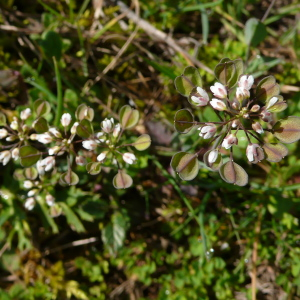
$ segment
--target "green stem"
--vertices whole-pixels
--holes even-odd
[[[57,107],[55,119],[54,124],[57,127],[59,125],[60,119],[62,115],[63,108],[63,104],[62,87],[61,78],[57,62],[55,57],[53,55],[53,59],[55,72],[57,87]]]

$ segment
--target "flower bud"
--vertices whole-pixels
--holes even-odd
[[[59,153],[61,149],[61,147],[59,146],[55,146],[51,148],[49,148],[48,153],[50,155],[55,155]]]
[[[6,129],[2,128],[0,130],[0,139],[6,138],[8,134],[8,131]]]
[[[123,159],[126,163],[131,164],[133,164],[136,160],[136,158],[134,154],[130,153],[124,153],[123,155]]]
[[[49,128],[49,132],[55,137],[58,138],[62,138],[62,136],[60,132],[54,127],[50,127],[52,128]]]
[[[227,109],[226,104],[221,100],[214,98],[210,101],[211,106],[214,108],[214,109],[219,111],[223,111]]]
[[[76,134],[77,125],[78,127],[79,123],[77,122],[75,122],[71,128],[70,132],[71,130],[71,134]]]
[[[198,128],[198,130],[200,130],[199,136],[203,137],[204,139],[208,139],[212,137],[213,137],[217,130],[217,128],[215,124],[211,123],[206,123],[206,125],[202,127]]]
[[[106,118],[102,123],[101,121],[101,126],[103,131],[107,133],[108,133],[112,132],[114,123],[114,121],[112,117],[110,120]]]
[[[253,105],[250,111],[253,112],[258,112],[260,110],[260,106],[258,104],[254,104],[256,105]]]
[[[279,99],[277,98],[279,97],[273,97],[269,100],[268,104],[265,109],[267,110],[272,107],[275,103],[277,103]]]
[[[28,197],[31,197],[35,195],[39,190],[37,189],[34,189],[30,190],[27,194]]]
[[[26,199],[24,206],[27,210],[32,210],[34,208],[35,204],[35,199],[32,197],[30,197]]]
[[[37,140],[37,136],[39,135],[36,134],[31,134],[29,138],[32,140]]]
[[[96,141],[92,140],[86,140],[82,142],[82,146],[86,149],[88,150],[92,150],[96,149],[97,145],[98,145]]]
[[[99,141],[100,143],[101,141],[101,143],[105,141],[106,139],[103,132],[100,132],[96,133],[96,136]]]
[[[16,148],[12,150],[12,157],[15,161],[16,160],[19,158],[19,148]]]
[[[20,116],[21,119],[24,120],[28,119],[31,115],[31,109],[29,108],[24,109],[26,110],[21,111]]]
[[[254,79],[252,75],[248,76],[246,75],[242,75],[244,76],[241,76],[238,82],[239,87],[240,87],[245,90],[249,91],[251,88],[254,82]]]
[[[47,144],[52,142],[53,141],[53,137],[47,132],[42,134],[37,134],[36,137],[37,141],[41,142],[39,143]]]
[[[76,156],[75,160],[76,164],[82,166],[86,165],[87,162],[85,157],[83,156]]]
[[[107,153],[108,152],[103,152],[97,156],[97,161],[98,161],[102,163],[106,157]]]
[[[63,127],[65,127],[69,126],[72,119],[70,114],[68,113],[64,113],[61,118],[61,123]]]
[[[19,126],[18,122],[19,121],[15,120],[11,122],[10,125],[11,129],[16,130],[18,130]]]
[[[231,134],[229,135],[225,138],[224,139],[222,143],[222,148],[223,146],[226,150],[227,149],[231,148],[232,145],[236,145],[238,144],[238,140],[235,135]]]
[[[55,157],[51,156],[50,156],[46,157],[46,158],[42,160],[42,164],[44,167],[44,169],[46,172],[51,170],[55,165]]]
[[[256,132],[260,134],[262,134],[264,131],[261,124],[258,122],[256,122],[252,124],[252,129]]]
[[[224,85],[218,82],[217,82],[214,84],[215,85],[210,87],[211,92],[213,93],[215,97],[222,99],[226,98],[227,96],[227,91]]]
[[[246,155],[249,161],[249,162],[256,163],[264,159],[264,153],[262,149],[258,144],[249,144],[246,149]]]
[[[196,106],[205,106],[207,105],[209,101],[209,97],[206,91],[200,87],[197,87],[197,94],[192,96],[191,95],[191,100],[193,101]]]
[[[231,124],[232,129],[233,128],[237,128],[240,124],[240,121],[238,120],[233,120]]]
[[[218,151],[219,150],[215,149],[211,151],[210,152],[208,156],[208,161],[210,164],[214,163],[217,159],[218,155]]]
[[[18,139],[18,136],[16,135],[10,135],[12,136],[8,136],[5,140],[9,142],[10,142],[14,141]]]
[[[31,189],[33,186],[33,182],[29,180],[25,180],[23,184],[23,187],[27,189]]]
[[[265,122],[271,122],[273,120],[272,115],[272,113],[266,110],[263,110],[260,115],[262,120]]]
[[[10,161],[11,157],[11,152],[9,150],[5,150],[5,151],[0,152],[0,164],[2,161],[3,166],[4,166]]]
[[[121,127],[119,123],[115,125],[113,132],[113,137],[116,137],[114,138],[118,137],[119,134],[121,130]]]
[[[46,202],[48,206],[53,206],[55,203],[55,199],[51,194],[47,194],[46,197]]]

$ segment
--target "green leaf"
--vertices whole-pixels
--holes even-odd
[[[177,90],[181,95],[188,97],[194,88],[197,87],[202,87],[202,79],[200,74],[197,68],[191,66],[187,66],[184,70],[183,74],[175,78],[175,79],[174,83]]]
[[[47,101],[39,99],[35,101],[33,105],[35,113],[36,113],[37,117],[48,114],[51,110],[51,106],[50,105]]]
[[[127,223],[127,219],[119,212],[115,212],[112,216],[110,221],[102,230],[102,240],[104,244],[108,249],[111,255],[112,254],[116,254],[116,253],[123,245],[125,239],[126,233]]]
[[[114,176],[113,180],[113,184],[116,189],[123,189],[128,188],[132,185],[133,181],[131,177],[127,174],[126,174],[124,170],[118,170],[118,173]]]
[[[133,145],[137,150],[142,151],[147,149],[151,144],[151,139],[149,135],[148,134],[144,134],[140,136],[139,136],[133,144]]]
[[[79,182],[79,178],[78,175],[70,170],[64,173],[60,176],[60,182],[61,182],[66,185],[75,185]]]
[[[242,167],[232,161],[228,161],[228,162],[222,165],[219,170],[219,173],[222,179],[226,182],[235,184],[239,186],[245,186],[248,182],[248,175]]]
[[[288,156],[288,150],[283,144],[277,143],[278,144],[265,143],[263,146],[266,156],[266,160],[270,161],[271,162],[278,162],[282,160],[287,154]]]
[[[100,173],[101,169],[101,163],[99,162],[91,162],[87,164],[86,167],[87,172],[92,175],[96,175]]]
[[[248,46],[252,46],[255,47],[259,45],[265,38],[267,35],[267,31],[265,25],[258,20],[254,18],[250,18],[246,23],[244,29],[245,41]]]
[[[197,175],[199,171],[199,163],[197,155],[184,152],[177,152],[172,158],[171,162],[171,166],[176,173],[178,173],[179,177],[183,180],[190,180],[194,179]]]
[[[60,60],[62,53],[62,41],[60,37],[56,32],[52,31],[46,31],[48,32],[44,32],[42,36],[42,41],[41,39],[40,44],[46,56],[52,61],[52,57],[54,56],[57,60]]]
[[[38,172],[36,168],[35,167],[32,167],[24,169],[24,174],[26,178],[26,179],[31,180],[35,180],[37,178],[38,174]]]
[[[275,124],[273,128],[274,134],[277,139],[283,143],[288,144],[293,143],[299,140],[300,138],[300,117],[292,116],[287,117],[287,118],[280,120]]]
[[[20,162],[23,167],[30,167],[33,165],[40,159],[41,155],[39,151],[35,148],[31,146],[24,146],[20,148],[20,152],[19,154],[20,158]]]
[[[76,229],[76,231],[80,233],[81,232],[85,232],[85,229],[83,225],[80,220],[70,207],[64,202],[61,202],[59,203],[67,219],[68,224],[69,224]]]
[[[90,121],[86,119],[84,119],[80,121],[76,129],[76,132],[80,137],[85,138],[89,138],[93,133],[93,127]]]
[[[4,113],[0,112],[0,126],[5,126],[7,121],[6,122],[6,117]]]
[[[43,133],[48,131],[49,130],[49,126],[48,123],[45,118],[41,117],[39,118],[38,119],[34,121],[33,126],[37,133]]]
[[[125,105],[120,109],[119,114],[121,126],[124,129],[128,129],[133,127],[138,123],[139,117],[139,111],[130,107],[129,105]]]
[[[268,76],[264,78],[258,83],[258,84],[256,88],[256,95],[255,95],[257,100],[260,101],[267,103],[271,98],[279,94],[280,92],[280,88],[278,84],[277,85],[276,80],[274,76]]]
[[[238,80],[238,74],[239,74],[236,69],[235,63],[234,62],[229,60],[230,61],[225,61],[224,63],[220,63],[215,67],[214,71],[215,75],[219,82],[226,86],[227,86],[230,88],[234,86]]]
[[[182,110],[177,111],[174,118],[174,126],[177,131],[181,133],[187,133],[192,129],[195,124],[194,122],[194,118],[191,112],[187,109],[180,109]]]

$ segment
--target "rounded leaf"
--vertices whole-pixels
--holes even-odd
[[[75,185],[79,182],[79,178],[78,175],[70,170],[64,173],[60,176],[60,182],[64,184],[65,185]]]
[[[39,151],[35,148],[31,146],[24,146],[20,148],[19,156],[20,158],[20,162],[23,167],[30,167],[33,165],[40,159],[41,155]]]
[[[41,117],[37,119],[33,124],[33,126],[36,132],[39,133],[43,133],[48,131],[49,130],[49,126],[48,123],[45,118]]]
[[[244,30],[245,37],[245,41],[248,46],[251,46],[256,47],[259,43],[263,41],[267,35],[267,31],[265,26],[262,22],[257,19],[253,18],[251,18],[246,22]]]
[[[230,87],[229,88],[233,87],[236,83],[238,79],[238,73],[236,70],[235,63],[234,65],[233,61],[226,61],[225,63],[221,63],[216,66],[214,70],[215,75],[219,82],[226,86]]]
[[[177,111],[174,118],[174,126],[177,131],[181,133],[187,133],[192,129],[195,124],[194,123],[194,118],[191,112],[187,109],[182,109],[178,111]]]
[[[208,167],[213,171],[218,171],[223,162],[222,158],[221,153],[218,152],[218,155],[216,159],[213,163],[210,163],[208,160],[209,154],[212,153],[210,152],[215,150],[210,150],[206,152],[203,157],[203,161],[207,167]]]
[[[265,143],[263,146],[266,156],[266,160],[270,161],[271,162],[278,162],[282,160],[288,153],[288,149],[282,144],[278,143],[277,144]]]
[[[138,123],[139,117],[139,111],[130,107],[129,105],[125,105],[120,109],[119,114],[121,126],[124,129],[128,129],[133,127]]]
[[[40,99],[39,99],[35,101],[33,105],[34,106],[34,110],[37,116],[39,117],[45,115],[49,113],[51,109],[50,105],[47,101]]]
[[[37,178],[38,174],[38,172],[36,168],[35,167],[32,167],[24,169],[24,174],[26,178],[26,179],[31,180],[35,180]]]
[[[144,134],[138,137],[133,145],[137,150],[142,151],[146,149],[150,146],[151,142],[151,139],[149,135],[148,134]]]
[[[264,78],[258,83],[258,84],[256,88],[256,99],[263,102],[267,103],[271,98],[279,94],[280,90],[280,88],[278,84],[277,85],[276,80],[274,76],[268,76]]]
[[[177,90],[180,94],[187,97],[195,87],[202,87],[202,79],[200,74],[197,68],[191,66],[187,66],[184,70],[183,74],[175,78],[175,79],[174,83]]]
[[[0,126],[5,126],[6,124],[6,117],[4,113],[0,112]]]
[[[244,169],[239,165],[235,163],[232,161],[228,161],[228,162],[222,165],[219,170],[219,173],[222,179],[226,182],[235,184],[239,186],[245,186],[248,182],[248,175]]]
[[[87,164],[86,167],[87,172],[92,175],[96,175],[100,173],[101,169],[101,163],[99,162],[91,162]]]
[[[113,180],[113,184],[116,189],[123,189],[127,188],[131,186],[133,182],[132,178],[123,170],[119,170],[117,174],[114,176]]]
[[[277,139],[283,143],[288,144],[293,143],[299,140],[300,138],[300,117],[292,116],[287,117],[287,118],[280,120],[275,124],[273,128],[274,134]]]
[[[85,138],[89,138],[93,133],[93,127],[90,121],[86,119],[84,119],[80,121],[76,129],[76,132],[80,137]]]
[[[197,175],[199,171],[199,162],[196,154],[192,154],[184,152],[177,152],[172,158],[171,162],[171,166],[176,173],[178,173],[179,177],[183,180],[190,180],[194,179]]]

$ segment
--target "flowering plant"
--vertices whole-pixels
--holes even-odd
[[[284,119],[276,121],[274,114],[286,109],[287,105],[280,94],[280,88],[273,76],[268,76],[262,79],[253,89],[254,79],[252,75],[245,75],[243,62],[239,59],[233,60],[224,57],[215,68],[214,72],[218,81],[210,89],[213,95],[211,99],[202,86],[202,79],[197,69],[193,67],[187,67],[182,74],[175,79],[175,85],[178,92],[187,98],[190,103],[194,106],[202,108],[207,106],[211,107],[219,120],[218,122],[197,122],[189,109],[181,109],[176,113],[174,121],[176,130],[181,133],[187,133],[194,127],[198,127],[200,137],[210,140],[210,149],[206,151],[203,157],[204,164],[213,171],[218,171],[222,179],[227,182],[242,186],[248,184],[248,176],[245,170],[234,161],[233,150],[239,143],[237,135],[241,130],[248,142],[246,150],[246,156],[249,162],[255,164],[265,159],[271,162],[278,162],[288,154],[288,149],[283,145],[295,142],[300,139],[300,117],[290,116]],[[202,148],[194,154],[183,152],[176,153],[172,158],[171,165],[175,172],[184,180],[193,180],[197,175],[200,167],[198,159],[198,155],[203,152]],[[225,156],[229,149],[229,159]]]
[[[47,116],[51,109],[50,104],[43,100],[36,100],[33,106],[33,112],[29,107],[22,111],[19,117],[14,116],[9,123],[4,112],[0,112],[0,134],[1,144],[0,161],[5,167],[11,159],[20,161],[20,165],[25,168],[22,176],[16,175],[24,181],[24,188],[29,189],[24,206],[30,211],[34,206],[39,194],[45,194],[46,203],[50,206],[54,206],[54,199],[48,191],[49,182],[44,184],[46,178],[51,175],[62,185],[76,185],[79,181],[79,177],[73,170],[77,165],[86,167],[87,172],[92,175],[97,175],[107,160],[113,162],[109,166],[116,167],[117,173],[113,179],[113,186],[118,189],[131,187],[133,180],[124,170],[124,165],[135,163],[137,159],[135,155],[127,150],[130,146],[140,151],[147,149],[151,143],[150,135],[144,134],[140,136],[132,143],[123,143],[122,136],[125,130],[132,128],[139,122],[139,112],[128,105],[123,106],[119,111],[120,123],[116,124],[113,118],[103,120],[96,131],[92,122],[94,118],[94,110],[84,104],[79,105],[75,113],[75,123],[69,113],[65,113],[61,116],[59,127],[50,126],[47,120]],[[68,162],[62,164],[62,160]],[[57,163],[61,167],[56,167]]]

